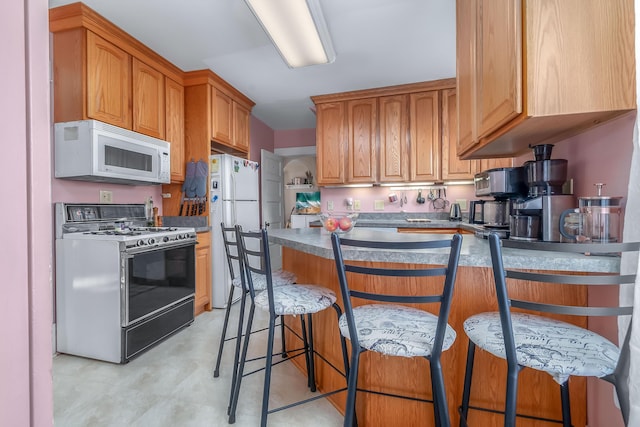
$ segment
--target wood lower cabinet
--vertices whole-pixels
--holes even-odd
[[[457,0],[457,74],[458,106],[458,153],[469,159],[513,156],[525,152],[530,144],[550,143],[567,138],[636,108],[633,16],[633,1],[561,0],[516,2],[509,0]]]
[[[204,311],[212,311],[211,300],[212,267],[211,254],[211,232],[203,232],[197,233],[196,258],[196,264],[195,268],[196,272],[195,309],[196,316]]]

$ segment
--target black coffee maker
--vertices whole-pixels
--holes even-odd
[[[547,144],[532,146],[535,160],[526,162],[523,166],[525,171],[528,190],[527,197],[514,203],[512,213],[510,217],[510,239],[519,240],[529,240],[560,241],[559,218],[564,209],[569,209],[576,204],[570,190],[565,191],[564,187],[567,180],[567,159],[550,159],[553,145]]]

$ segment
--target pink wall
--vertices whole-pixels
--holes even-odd
[[[261,149],[264,149],[268,151],[273,152],[275,148],[274,139],[274,131],[263,122],[252,115],[250,120],[250,154],[249,159],[255,161],[260,162],[261,156]]]
[[[0,306],[0,426],[49,426],[53,424],[51,335],[52,299],[50,274],[52,262],[52,226],[50,180],[51,153],[50,149],[48,19],[47,3],[43,0],[13,0],[2,4],[0,16],[0,34],[3,40],[2,78],[0,82],[0,125],[3,130],[3,153],[0,157],[0,179],[5,209],[0,210],[0,220],[3,225],[3,243],[0,250],[0,270],[3,274]]]
[[[53,173],[51,181],[53,202],[82,203],[98,203],[100,190],[112,191],[113,203],[143,203],[151,196],[154,202],[154,206],[159,208],[159,213],[162,214],[162,198],[161,200],[162,189],[161,185],[136,186],[116,184],[95,183],[53,178]]]
[[[276,130],[274,132],[276,144],[274,148],[289,148],[293,147],[316,146],[316,132],[315,128],[310,128],[308,129]]]

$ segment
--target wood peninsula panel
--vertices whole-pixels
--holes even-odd
[[[457,408],[461,400],[467,349],[467,340],[463,328],[463,320],[476,313],[497,310],[493,274],[491,268],[459,267],[449,322],[458,334],[453,347],[443,353],[442,360],[449,411],[453,426],[459,423]],[[386,357],[366,352],[361,358],[359,386],[375,390],[406,393],[411,396],[431,398],[428,361],[418,358]],[[356,403],[359,424],[369,427],[397,426],[400,419],[404,426],[433,425],[433,410],[430,404],[359,393]],[[518,410],[527,413],[559,418],[561,413],[559,387],[548,374],[527,369],[522,372],[520,379],[520,396]],[[501,410],[504,406],[506,363],[478,349],[472,387],[472,405],[481,405]],[[320,257],[283,247],[283,268],[296,273],[299,283],[318,283],[335,291],[338,296],[338,304],[343,307],[334,260]],[[342,359],[335,310],[330,309],[314,315],[314,347],[335,366],[342,366]],[[518,283],[514,292],[533,294],[542,300],[553,300],[559,304],[568,303],[587,304],[586,289],[579,286],[570,288],[551,285],[548,289],[542,289],[539,284]],[[586,426],[586,379],[572,378],[570,382],[573,426],[580,427]],[[320,359],[316,357],[316,375],[320,391],[329,391],[345,386],[346,380]],[[403,286],[411,295],[419,284],[415,279],[395,283],[386,279],[366,279],[351,277],[351,285],[369,290],[383,290],[395,286]],[[502,424],[501,416],[479,411],[469,411],[469,426],[497,426]],[[327,398],[343,414],[347,393],[340,393]],[[518,418],[518,427],[538,427],[540,422]],[[287,333],[287,343],[293,348],[300,343],[293,334]],[[435,286],[432,278],[426,278],[423,286]],[[435,307],[425,304],[417,305],[434,313]],[[295,359],[294,363],[304,371],[304,361]],[[297,319],[289,324],[299,330]],[[363,265],[374,266],[378,263],[362,262]],[[586,321],[580,321],[579,325],[586,327]],[[537,390],[533,394],[527,390]]]

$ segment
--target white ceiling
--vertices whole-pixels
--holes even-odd
[[[331,93],[455,77],[455,0],[320,0],[336,54],[335,63],[296,69],[288,69],[243,0],[84,0],[84,3],[183,70],[188,71],[210,68],[256,103],[252,113],[274,130],[316,127],[310,96]],[[49,6],[54,7],[74,2],[70,0],[49,0]]]

